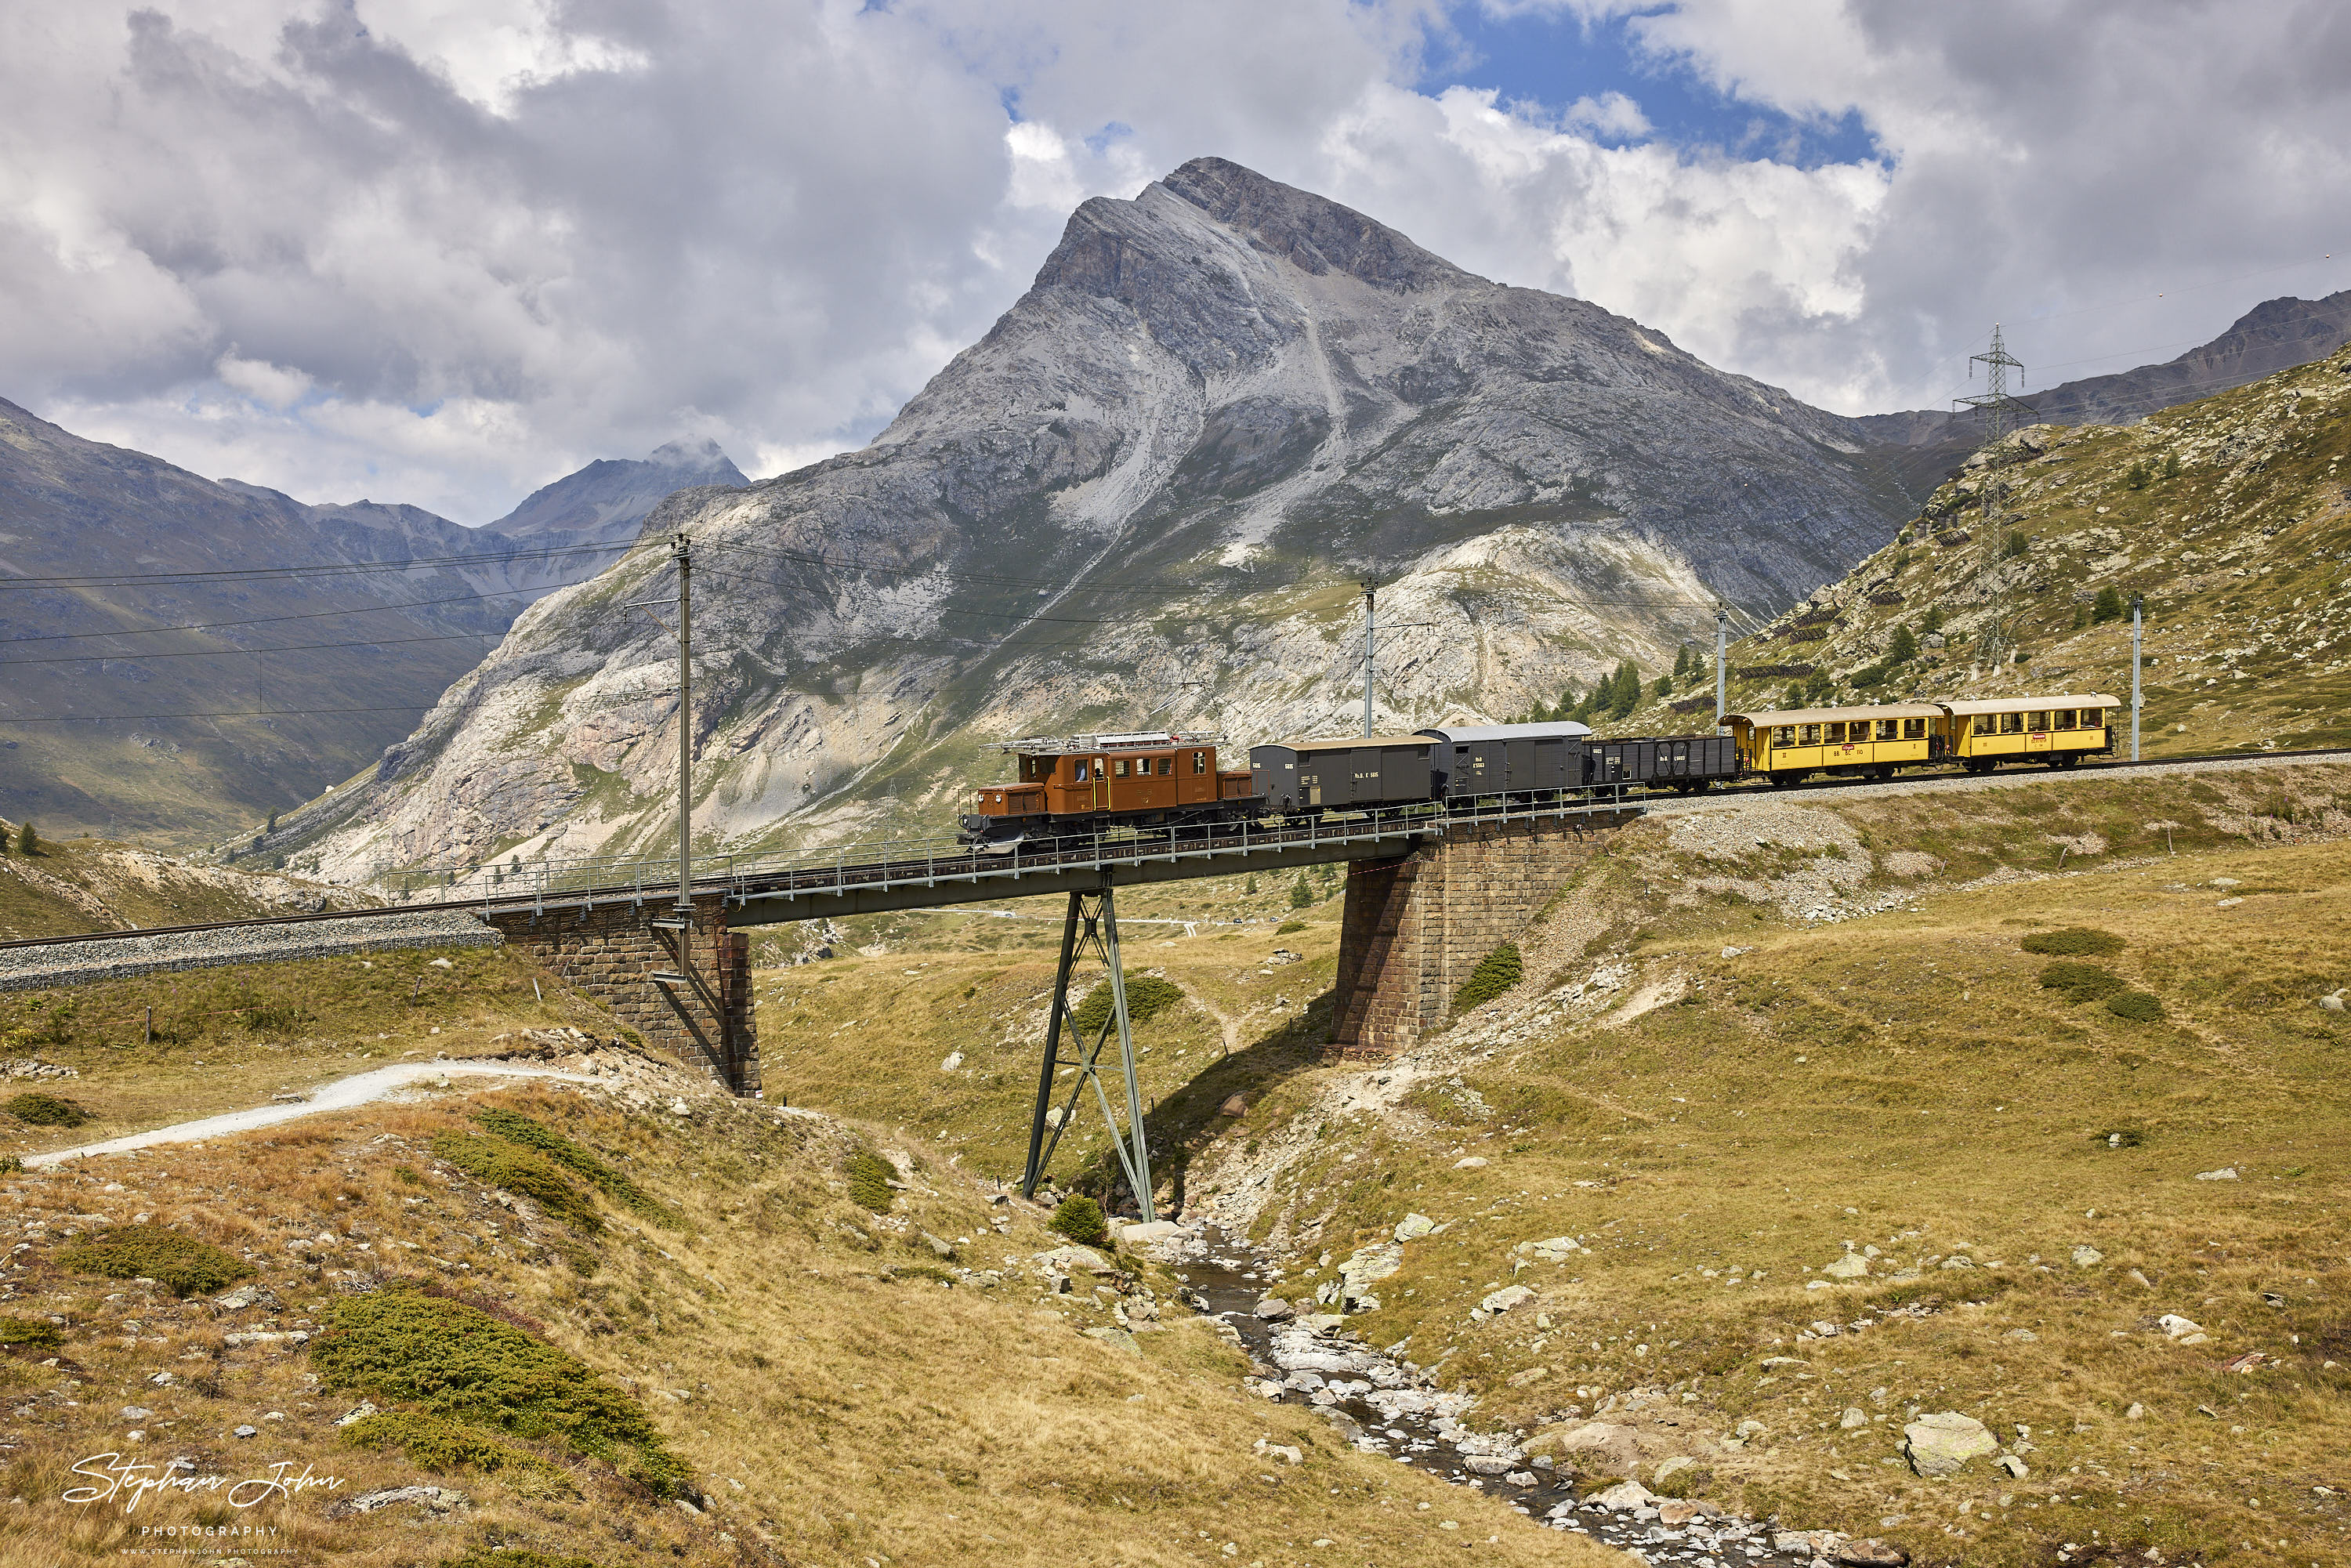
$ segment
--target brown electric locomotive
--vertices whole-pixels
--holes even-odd
[[[1008,849],[1025,839],[1093,832],[1109,826],[1207,825],[1255,816],[1261,807],[1249,769],[1220,771],[1217,766],[1218,737],[1206,733],[1155,732],[1133,734],[1037,737],[1007,743],[1000,748],[1016,758],[1016,781],[980,789],[976,810],[960,818],[963,842]]]

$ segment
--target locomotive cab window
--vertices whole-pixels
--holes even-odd
[[[1081,783],[1088,781],[1090,777],[1089,763],[1084,759],[1080,759],[1075,763],[1074,780]]]
[[[1900,720],[1902,739],[1910,740],[1922,739],[1926,737],[1927,721],[1924,717],[1910,717]]]
[[[1205,775],[1207,771],[1207,752],[1196,750],[1192,753],[1193,771],[1196,776]]]
[[[1026,756],[1019,758],[1019,780],[1023,783],[1037,782],[1050,776],[1055,759]]]
[[[1122,778],[1128,777],[1130,770],[1129,759],[1122,758],[1115,760],[1113,770],[1113,777]]]

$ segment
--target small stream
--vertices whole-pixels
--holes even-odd
[[[1243,1242],[1208,1228],[1179,1237],[1165,1248],[1194,1310],[1220,1318],[1237,1330],[1256,1367],[1250,1385],[1257,1392],[1318,1409],[1360,1451],[1384,1456],[1500,1500],[1543,1527],[1581,1533],[1655,1563],[1805,1565],[1817,1560],[1813,1538],[1776,1547],[1774,1529],[1706,1507],[1656,1498],[1644,1501],[1606,1493],[1622,1507],[1594,1498],[1579,1502],[1571,1476],[1561,1474],[1548,1456],[1526,1457],[1510,1432],[1482,1434],[1462,1421],[1471,1400],[1437,1388],[1434,1379],[1407,1362],[1365,1345],[1334,1316],[1270,1321],[1256,1312],[1259,1302],[1280,1283],[1278,1272]]]

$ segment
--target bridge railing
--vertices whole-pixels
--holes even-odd
[[[1420,801],[1363,810],[1211,824],[1175,824],[1026,838],[1003,846],[971,845],[947,835],[859,841],[818,850],[695,855],[691,864],[694,894],[768,897],[925,883],[1016,881],[1028,873],[1193,858],[1241,859],[1260,852],[1322,848],[1421,836],[1450,826],[1615,813],[1628,803],[1625,785],[1605,784],[1522,797],[1497,796],[1449,802]],[[665,903],[676,895],[678,867],[674,855],[621,855],[399,868],[380,876],[377,883],[395,904],[473,904],[508,907],[589,898]]]

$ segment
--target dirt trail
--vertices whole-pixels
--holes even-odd
[[[323,1112],[350,1109],[375,1102],[415,1082],[468,1077],[549,1078],[575,1082],[598,1082],[590,1075],[523,1063],[471,1061],[402,1063],[352,1075],[320,1087],[300,1103],[278,1103],[190,1121],[79,1147],[24,1156],[27,1168],[37,1168],[83,1156],[120,1153],[165,1144],[197,1142],[260,1129]]]

